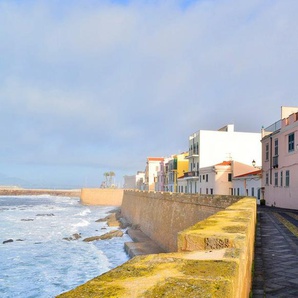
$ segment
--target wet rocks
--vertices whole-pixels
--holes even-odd
[[[10,243],[14,241],[13,239],[9,239],[4,241],[3,240],[3,244],[5,244]]]
[[[70,237],[66,237],[62,239],[64,240],[71,241],[80,239],[81,238],[81,234],[80,233],[76,233],[74,234]]]
[[[120,230],[114,230],[99,236],[97,236],[89,237],[82,240],[85,242],[89,242],[101,240],[105,240],[110,239],[116,237],[121,237],[123,236],[123,232]]]
[[[119,227],[123,229],[124,229],[130,226],[129,222],[125,219],[126,218],[121,217],[121,213],[120,210],[117,210],[117,211],[110,214],[104,218],[96,220],[96,222],[107,222],[107,225],[110,227]]]

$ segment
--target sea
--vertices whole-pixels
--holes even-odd
[[[42,195],[43,196],[0,196],[0,298],[33,298],[54,297],[59,294],[70,290],[105,272],[126,262],[129,258],[124,249],[124,242],[132,241],[128,235],[124,233],[123,237],[116,237],[109,240],[102,240],[90,242],[83,242],[84,238],[101,235],[116,229],[108,226],[106,222],[95,222],[103,218],[113,211],[115,207],[109,206],[83,206],[77,198]],[[80,234],[81,238],[75,240]]]

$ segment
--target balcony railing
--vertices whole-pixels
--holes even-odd
[[[192,171],[190,172],[185,172],[184,175],[185,178],[198,177],[199,175],[199,171]]]
[[[274,132],[280,129],[281,129],[282,120],[280,120],[276,122],[264,129],[266,133],[267,132]]]
[[[196,157],[200,155],[199,154],[198,150],[189,150],[189,155],[184,158],[188,159],[192,157]]]

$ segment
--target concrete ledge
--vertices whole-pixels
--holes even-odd
[[[214,215],[179,234],[178,241],[179,252],[135,257],[130,261],[96,278],[77,288],[57,297],[130,297],[151,297],[193,297],[242,298],[249,297],[251,285],[251,272],[256,219],[256,198],[244,198],[226,209]]]
[[[127,233],[134,242],[126,242],[124,246],[125,250],[131,258],[132,257],[136,257],[134,256],[153,254],[163,253],[166,252],[140,230],[136,229],[128,229]]]

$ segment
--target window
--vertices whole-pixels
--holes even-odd
[[[283,184],[283,171],[281,171],[280,174],[280,185],[282,188]]]
[[[210,188],[210,194],[213,195],[213,188]]]
[[[266,173],[266,177],[265,184],[268,185],[269,185],[269,173]]]
[[[278,156],[278,140],[277,137],[274,141],[274,156]]]
[[[278,186],[278,172],[275,172],[274,175],[274,186]]]
[[[205,180],[205,175],[203,175],[203,180]]]
[[[285,186],[288,187],[289,187],[290,183],[290,171],[288,170],[286,170],[285,175]]]
[[[240,194],[240,190],[241,189],[237,188],[237,193],[238,197]]]
[[[206,182],[208,182],[208,174],[206,174]]]
[[[255,196],[254,191],[254,187],[252,187],[251,190],[251,195],[254,196]]]
[[[206,188],[206,194],[208,194],[208,188]]]
[[[232,180],[232,174],[230,173],[228,173],[228,181],[231,182]]]
[[[269,143],[266,143],[265,150],[265,160],[268,161],[269,159]]]
[[[294,151],[294,133],[292,133],[288,135],[288,152],[290,152]]]

